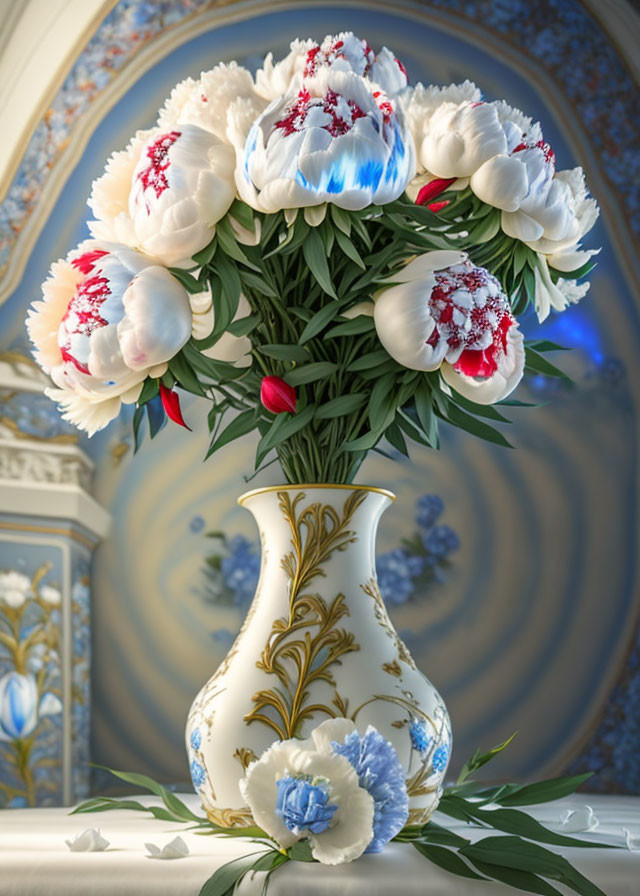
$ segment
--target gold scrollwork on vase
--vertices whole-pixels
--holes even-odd
[[[317,501],[300,511],[299,505],[307,497],[302,491],[292,499],[287,491],[278,491],[279,506],[290,529],[292,550],[282,558],[281,565],[288,577],[289,615],[275,619],[266,645],[256,664],[259,669],[277,678],[280,685],[258,691],[253,697],[253,709],[244,717],[247,724],[259,722],[268,726],[283,740],[297,735],[303,722],[318,713],[336,718],[337,711],[322,703],[309,703],[311,685],[321,681],[336,687],[332,667],[341,664],[341,657],[360,649],[352,632],[338,626],[338,622],[349,614],[344,594],[340,593],[329,602],[317,594],[305,592],[315,578],[325,576],[323,565],[335,551],[344,551],[357,540],[355,533],[349,526],[356,510],[367,496],[361,491],[354,491],[346,499],[341,516],[332,506]],[[334,703],[344,703],[336,691]]]

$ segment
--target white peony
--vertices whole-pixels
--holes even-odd
[[[557,311],[563,311],[570,305],[579,302],[588,292],[590,284],[586,282],[578,284],[575,280],[559,278],[555,284],[551,277],[547,261],[544,257],[539,256],[534,272],[535,291],[534,302],[536,314],[541,322],[547,318],[552,308]]]
[[[239,100],[244,100],[252,106],[254,119],[258,117],[267,104],[266,100],[257,93],[251,73],[246,69],[235,62],[219,64],[209,71],[202,73],[198,81],[188,78],[176,85],[158,116],[158,127],[166,132],[187,124],[195,125],[213,134],[224,143],[228,142],[227,114],[230,108]]]
[[[171,274],[136,251],[121,245],[88,240],[63,260],[54,263],[43,287],[43,300],[34,302],[29,312],[27,326],[37,362],[51,377],[57,389],[47,389],[47,394],[61,405],[64,418],[91,434],[107,425],[118,413],[122,402],[129,403],[137,400],[143,381],[148,375],[159,376],[166,370],[166,364],[191,336],[192,318],[188,294]]]
[[[119,242],[138,249],[161,264],[169,266],[183,266],[213,239],[216,224],[226,213],[236,195],[233,180],[234,152],[213,134],[193,124],[184,124],[169,130],[156,129],[138,133],[125,150],[114,154],[108,162],[104,174],[94,182],[88,203],[95,217],[88,225],[95,239]]]
[[[256,74],[256,89],[266,100],[273,100],[289,92],[295,82],[298,87],[307,79],[316,77],[322,70],[351,72],[376,84],[388,95],[392,96],[406,88],[408,81],[406,70],[401,61],[385,47],[376,55],[366,41],[359,38],[351,32],[342,32],[336,35],[327,35],[320,45],[312,40],[295,40],[291,43],[289,54],[278,63],[273,63],[273,54],[269,52],[264,61],[263,66]]]
[[[240,788],[256,822],[285,849],[300,839],[308,838],[314,858],[325,864],[337,864],[354,860],[366,850],[373,837],[374,799],[359,783],[358,776],[349,759],[330,750],[330,741],[342,734],[342,727],[334,731],[314,732],[311,738],[303,741],[294,739],[275,743],[248,767],[245,778],[240,782]]]
[[[561,261],[565,252],[575,254],[579,242],[596,221],[598,214],[597,202],[588,196],[582,168],[556,172],[553,149],[544,141],[540,125],[503,101],[482,102],[475,86],[466,82],[443,89],[418,87],[405,91],[401,101],[416,143],[418,166],[422,179],[451,179],[453,189],[469,185],[474,194],[485,203],[501,210],[501,225],[504,233],[521,241],[540,254],[553,255]]]
[[[462,395],[479,404],[490,404],[505,398],[518,384],[524,371],[524,341],[499,282],[486,270],[470,263],[463,252],[437,251],[420,256],[387,279],[396,284],[381,290],[375,297],[374,320],[381,343],[397,362],[411,369],[430,371],[439,369],[445,382]]]
[[[386,204],[401,195],[415,171],[413,147],[411,137],[396,111],[392,100],[370,83],[351,72],[336,71],[325,68],[299,89],[273,101],[251,128],[243,147],[239,143],[243,131],[236,133],[238,156],[236,181],[240,197],[257,210],[267,212],[332,203],[349,210],[361,209],[372,203]]]
[[[28,576],[22,573],[15,571],[10,571],[6,572],[0,572],[0,602],[14,609],[21,607],[32,594],[32,583]]]

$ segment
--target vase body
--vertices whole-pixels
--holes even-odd
[[[252,824],[250,812],[243,803],[238,784],[247,766],[276,740],[308,736],[316,725],[330,717],[350,717],[362,734],[370,724],[394,745],[407,774],[411,823],[426,822],[438,803],[451,747],[451,727],[445,705],[433,686],[418,669],[390,621],[378,588],[375,571],[375,539],[379,518],[394,496],[381,489],[353,486],[279,486],[246,493],[238,501],[252,513],[259,528],[262,551],[260,576],[252,606],[229,654],[195,699],[188,716],[186,740],[193,783],[210,820],[228,827]]]

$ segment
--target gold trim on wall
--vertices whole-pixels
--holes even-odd
[[[33,524],[12,523],[8,522],[0,521],[0,531],[33,533],[40,534],[50,534],[70,538],[92,550],[96,547],[97,542],[90,539],[74,529],[70,528],[47,526],[41,526]]]

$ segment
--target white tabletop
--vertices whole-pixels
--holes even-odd
[[[0,810],[0,896],[142,896],[197,896],[202,885],[221,864],[260,847],[244,840],[200,836],[184,830],[184,826],[158,821],[142,813],[123,811],[71,816],[66,809]],[[354,863],[336,867],[291,863],[277,870],[269,882],[269,896],[322,896],[339,892],[341,896],[389,896],[484,896],[517,892],[501,884],[462,880],[434,866],[408,844],[391,844],[382,855],[363,856]],[[538,808],[534,814],[542,822],[556,828],[566,810],[591,804],[600,823],[595,833],[576,835],[597,842],[617,843],[623,850],[557,849],[574,865],[603,889],[607,896],[640,896],[640,850],[628,850],[622,828],[627,828],[640,839],[640,798],[628,797],[578,796]],[[98,828],[110,844],[105,852],[72,853],[64,842],[89,827]],[[179,834],[189,846],[189,855],[184,859],[161,860],[146,858],[146,841],[162,847]],[[478,839],[484,833],[440,816],[437,820],[473,839]],[[238,893],[248,896],[261,893],[262,880],[246,878]],[[196,796],[182,797],[195,811],[198,807]]]

